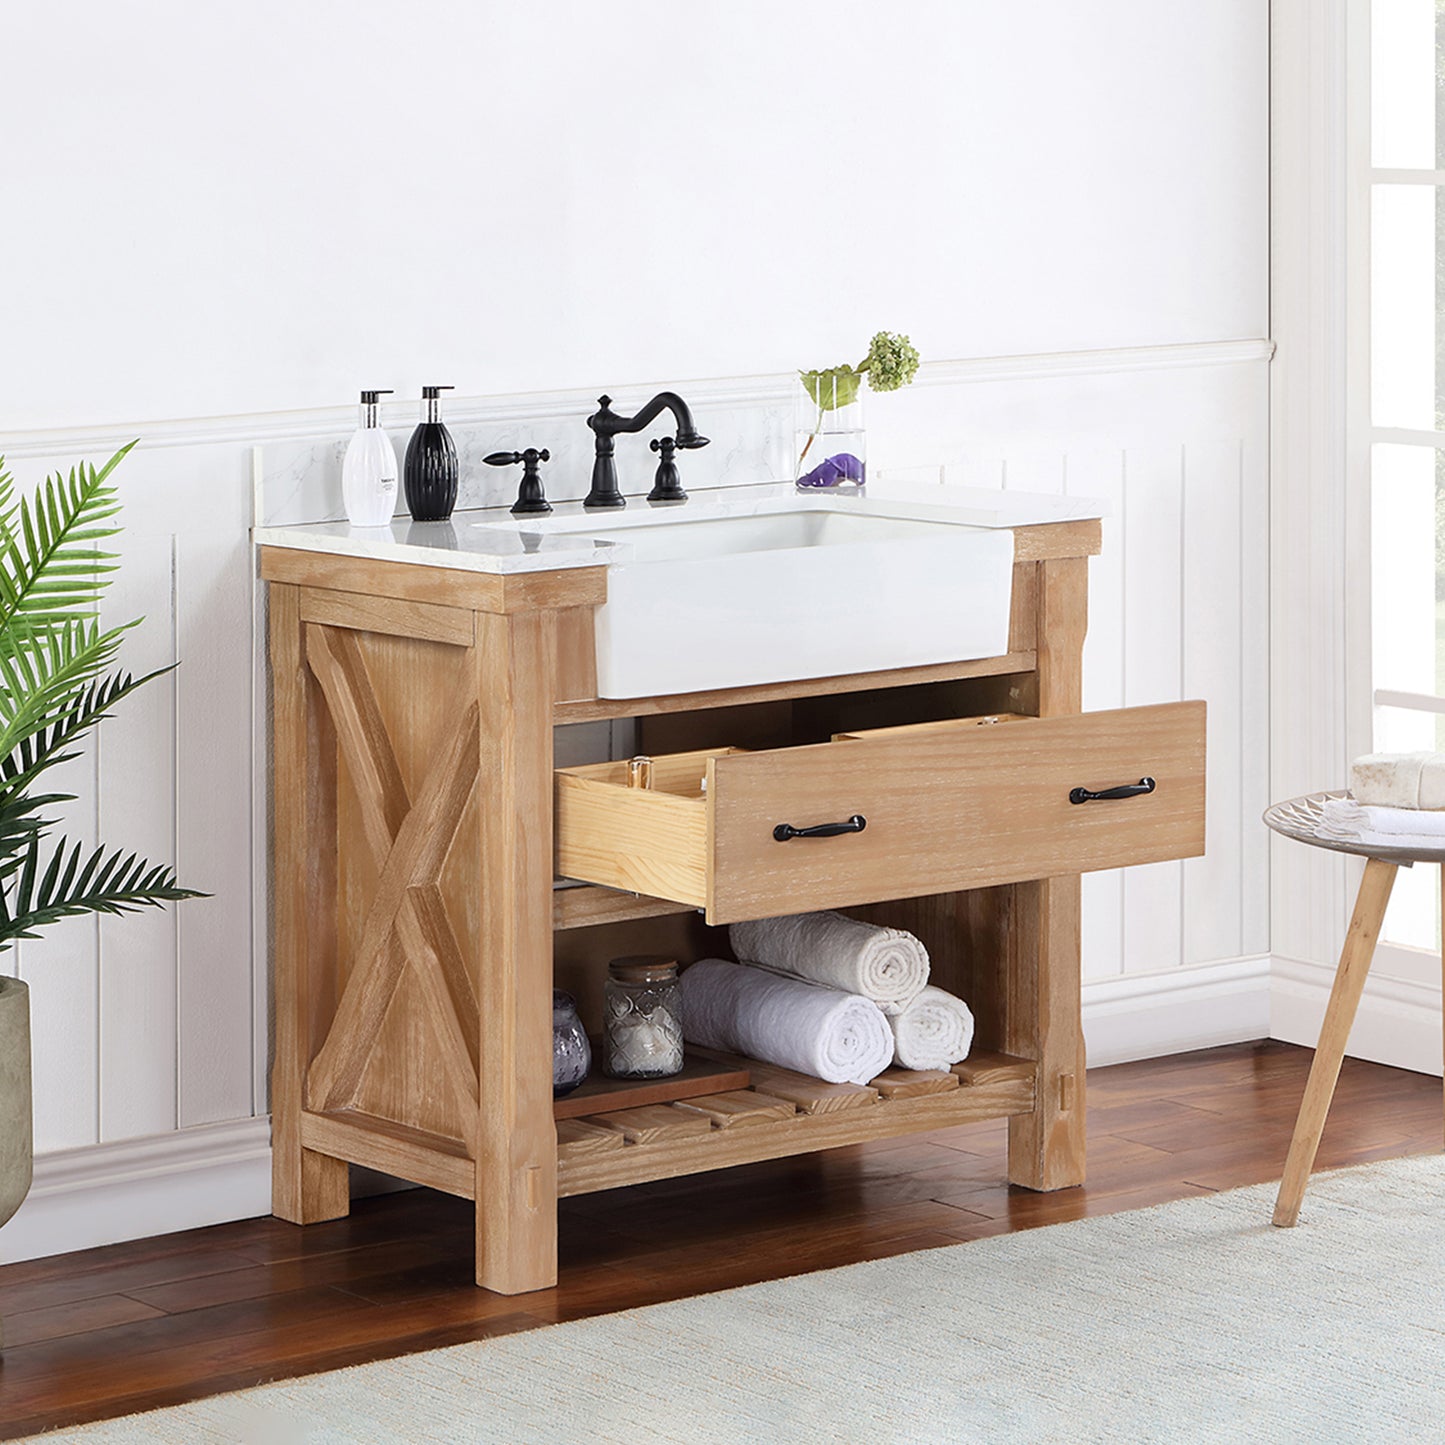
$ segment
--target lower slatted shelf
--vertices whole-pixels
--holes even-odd
[[[750,1070],[751,1088],[567,1121],[566,1133],[559,1122],[558,1195],[567,1196],[955,1125],[1030,1112],[1034,1106],[1036,1065],[1027,1060],[1000,1054],[979,1053],[948,1071],[889,1070],[868,1085],[831,1084],[754,1060],[731,1060]],[[620,1145],[602,1143],[602,1134],[620,1141]]]

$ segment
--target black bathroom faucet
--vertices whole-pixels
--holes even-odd
[[[590,491],[584,502],[586,508],[621,508],[627,504],[619,489],[614,457],[616,435],[643,430],[663,409],[671,409],[676,422],[675,446],[688,451],[707,445],[709,439],[697,433],[690,411],[685,402],[675,392],[665,391],[656,395],[632,417],[620,416],[611,409],[611,397],[604,395],[599,398],[599,410],[586,420],[596,435],[596,451]]]

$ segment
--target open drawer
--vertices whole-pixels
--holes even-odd
[[[1044,719],[1012,718],[999,727],[964,719],[845,735],[829,743],[763,751],[710,750],[655,758],[651,789],[629,788],[627,762],[605,763],[557,770],[556,869],[563,876],[698,906],[714,924],[1199,855],[1204,847],[1205,704],[1197,701]],[[1124,796],[1088,797],[1128,789]]]

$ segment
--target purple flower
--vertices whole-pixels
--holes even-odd
[[[864,483],[865,467],[860,459],[850,453],[841,453],[825,460],[797,481],[797,486],[805,488],[833,488],[844,482]]]

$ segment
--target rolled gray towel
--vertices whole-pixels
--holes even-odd
[[[681,974],[683,1031],[686,1042],[745,1055],[833,1083],[865,1083],[884,1071],[893,1060],[894,1037],[883,1014],[874,1003],[862,997],[728,961],[708,958],[694,963]]]
[[[730,929],[730,942],[738,958],[872,1000],[890,1015],[900,1013],[929,982],[929,955],[919,939],[903,930],[868,924],[831,910],[734,924]]]

